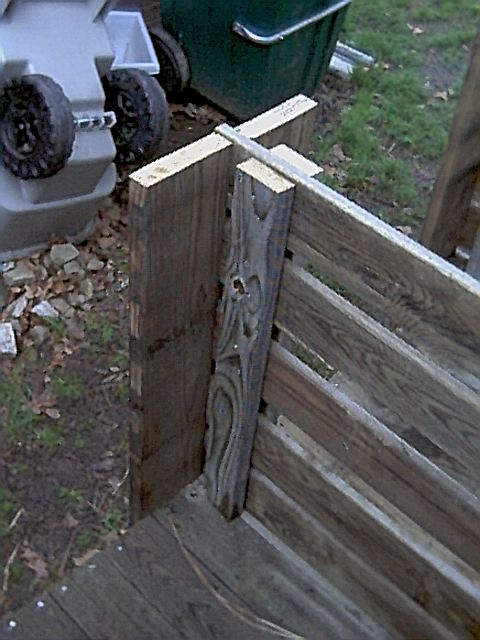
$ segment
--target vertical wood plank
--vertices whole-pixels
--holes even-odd
[[[436,253],[448,257],[454,253],[462,227],[465,225],[480,169],[480,35],[479,31],[473,47],[470,66],[468,70],[448,144],[421,234],[421,242]]]
[[[131,440],[132,510],[134,519],[173,498],[180,489],[199,475],[202,466],[205,423],[205,406],[211,366],[212,331],[217,297],[217,275],[221,225],[225,211],[230,162],[230,148],[215,134],[190,147],[188,153],[174,155],[147,173],[133,174],[130,195],[131,219],[131,390],[133,405],[138,411],[138,419],[132,428]]]
[[[213,133],[150,164],[132,174],[130,198],[131,222],[131,396],[138,417],[131,429],[131,461],[132,517],[133,521],[169,501],[179,490],[198,476],[203,464],[206,403],[212,364],[215,313],[219,296],[219,251],[226,212],[229,183],[233,177],[235,159],[234,145],[223,136]],[[316,102],[304,96],[297,96],[246,124],[248,135],[259,138],[267,145],[277,144],[278,139],[292,147],[305,145],[312,132]]]
[[[294,191],[293,184],[256,160],[251,159],[239,165],[236,176],[232,210],[231,247],[221,306],[222,323],[215,356],[216,366],[209,392],[207,415],[208,428],[206,443],[207,456],[205,474],[209,482],[209,494],[213,502],[227,518],[236,517],[243,509],[253,442],[279,284],[281,275]]]

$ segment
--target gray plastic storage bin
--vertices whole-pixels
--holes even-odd
[[[86,236],[94,225],[97,212],[104,198],[113,190],[116,180],[116,171],[113,161],[117,153],[111,128],[115,123],[115,113],[105,113],[105,81],[114,64],[122,69],[125,65],[157,73],[158,64],[140,14],[107,16],[111,4],[105,0],[58,1],[54,0],[0,0],[0,92],[3,96],[0,106],[0,261],[17,257],[46,246],[53,235],[73,239]],[[38,103],[39,120],[27,113],[23,118],[22,113]],[[46,139],[44,158],[38,150]],[[57,130],[49,129],[52,117]]]

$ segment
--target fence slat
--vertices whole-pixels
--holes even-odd
[[[347,596],[388,630],[389,640],[398,640],[408,638],[434,638],[440,640],[457,640],[457,636],[449,632],[431,617],[420,604],[411,599],[397,586],[374,570],[369,563],[349,550],[339,541],[337,536],[326,528],[321,520],[311,515],[254,466],[250,477],[247,507],[249,512],[272,531]]]
[[[272,342],[262,396],[276,412],[284,415],[298,425],[311,437],[342,462],[346,464],[366,482],[376,487],[391,502],[470,565],[480,571],[480,560],[478,534],[480,527],[480,501],[384,425],[353,402],[333,385],[322,378],[276,342]]]
[[[213,502],[227,518],[232,518],[243,510],[253,442],[278,290],[280,281],[294,191],[293,184],[256,160],[249,160],[239,165],[236,176],[232,210],[231,245],[220,314],[222,319],[215,355],[216,367],[210,388],[208,401],[205,475],[209,481],[209,494]]]
[[[259,421],[255,443],[253,464],[319,522],[350,550],[366,560],[374,570],[389,579],[412,598],[422,603],[427,612],[461,638],[468,638],[469,631],[480,615],[480,576],[411,521],[356,476],[352,471],[330,455],[293,424],[274,425],[263,419]]]
[[[339,272],[332,276],[340,283],[353,288],[352,293],[365,296],[370,290],[374,295],[368,300],[374,304],[385,299],[380,306],[390,321],[393,329],[403,322],[403,337],[421,351],[430,355],[472,388],[480,389],[480,321],[480,283],[333,190],[305,174],[295,166],[276,157],[270,152],[226,125],[221,125],[215,130],[227,139],[235,143],[236,147],[267,164],[296,184],[296,193],[291,228],[293,234],[320,254],[326,264],[331,263]],[[349,282],[342,282],[342,274],[347,274]]]
[[[384,328],[302,269],[286,261],[275,321],[279,328],[294,336],[363,389],[368,394],[376,397],[389,410],[401,416],[405,428],[401,435],[418,449],[428,451],[429,440],[439,448],[428,453],[434,462],[458,480],[462,481],[476,494],[480,488],[480,402],[477,394],[450,376],[396,336]],[[396,427],[384,419],[387,426]]]

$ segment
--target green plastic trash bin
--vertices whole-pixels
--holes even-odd
[[[247,119],[300,92],[311,95],[325,74],[347,11],[350,0],[161,0],[161,11],[164,27],[180,41],[187,55],[191,71],[191,86],[201,94],[240,119]]]

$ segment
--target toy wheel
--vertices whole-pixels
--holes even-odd
[[[112,133],[117,150],[117,161],[121,164],[133,164],[151,159],[161,151],[161,145],[167,134],[169,125],[169,109],[165,94],[157,80],[143,71],[135,69],[122,69],[109,72],[105,78],[104,85],[106,96],[106,110],[111,110],[115,112],[117,119],[117,123],[112,129]]]
[[[41,75],[30,75],[9,81],[5,86],[0,101],[0,153],[5,167],[16,176],[25,180],[49,177],[57,173],[65,166],[72,151],[75,135],[74,119],[70,103],[60,86],[49,77]]]
[[[190,77],[190,71],[188,61],[184,52],[180,45],[171,34],[164,29],[159,27],[150,29],[150,34],[152,41],[160,66],[159,80],[167,95],[177,95],[184,91],[188,85]]]

